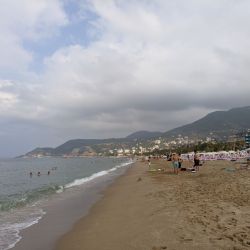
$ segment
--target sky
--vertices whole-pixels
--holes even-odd
[[[0,0],[0,127],[0,157],[10,157],[23,154],[37,147],[49,146],[54,147],[70,139],[81,138],[99,138],[122,137],[139,130],[158,131],[164,132],[173,128],[192,122],[215,110],[226,110],[231,108],[250,105],[250,28],[250,0],[189,0],[35,0]]]

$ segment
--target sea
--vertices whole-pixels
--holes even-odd
[[[114,174],[117,172],[121,173],[121,169],[126,169],[133,163],[133,159],[125,158],[84,157],[80,158],[44,157],[45,158],[28,158],[0,159],[0,250],[5,250],[13,248],[22,238],[21,234],[22,230],[26,229],[39,222],[46,214],[44,207],[44,203],[54,199],[58,196],[62,197],[70,188],[73,194],[75,189],[91,183],[97,183],[109,175],[117,176]]]

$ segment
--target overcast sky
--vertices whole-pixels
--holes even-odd
[[[78,138],[97,138],[122,137],[138,130],[163,131],[191,122],[214,110],[225,110],[234,107],[250,105],[250,0],[242,0],[90,0],[0,0],[0,127],[0,156],[13,156],[25,153],[39,146],[56,146],[69,139]]]

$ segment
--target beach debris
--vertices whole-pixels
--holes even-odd
[[[156,169],[149,169],[148,172],[156,172],[158,170]]]
[[[137,180],[137,182],[142,181],[142,178],[140,176]]]

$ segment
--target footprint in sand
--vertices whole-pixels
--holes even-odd
[[[242,245],[249,247],[250,245],[250,240],[249,236],[247,232],[236,232],[238,233],[234,233],[233,236],[240,242],[241,242]]]

